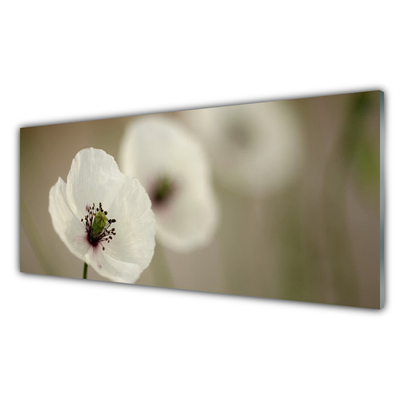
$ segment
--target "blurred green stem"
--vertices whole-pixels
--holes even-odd
[[[87,275],[88,265],[87,263],[84,263],[83,275],[83,279],[87,279]]]
[[[238,295],[252,295],[252,284],[246,266],[249,262],[248,253],[249,246],[249,241],[252,237],[248,233],[250,228],[249,223],[252,222],[250,216],[253,211],[253,204],[248,197],[242,196],[227,189],[222,185],[216,186],[217,193],[221,203],[221,223],[218,240],[223,268],[225,273],[225,283],[227,293]]]
[[[314,294],[312,285],[307,284],[307,275],[311,265],[304,263],[304,252],[301,239],[305,232],[301,224],[301,216],[299,203],[301,198],[300,187],[296,183],[293,187],[287,188],[284,194],[276,199],[274,206],[277,215],[276,220],[277,222],[276,231],[280,236],[280,249],[279,253],[280,265],[280,272],[282,277],[281,288],[281,296],[286,299],[293,300],[312,301]]]
[[[365,129],[364,125],[366,112],[368,112],[370,101],[369,93],[359,93],[350,107],[349,116],[345,124],[339,141],[337,150],[333,153],[326,172],[324,193],[325,213],[325,220],[327,232],[327,245],[333,265],[333,281],[335,288],[337,304],[359,305],[359,293],[357,273],[353,252],[351,246],[351,239],[348,226],[348,220],[346,204],[347,185],[352,165],[355,159],[358,147],[365,134]]]
[[[161,287],[174,288],[174,285],[172,276],[167,259],[166,258],[164,248],[157,242],[155,249],[153,258],[150,266],[153,274],[154,282],[155,286]]]

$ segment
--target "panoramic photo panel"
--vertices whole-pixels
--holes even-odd
[[[267,298],[301,301],[379,309],[383,307],[384,293],[383,255],[383,94],[380,90],[356,93],[235,105],[20,128],[20,272],[92,280]]]

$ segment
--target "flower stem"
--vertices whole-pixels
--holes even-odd
[[[165,254],[164,249],[159,243],[157,243],[154,254],[151,266],[153,274],[155,286],[162,287],[171,288],[175,288],[172,275],[169,266],[168,261]]]
[[[88,265],[85,261],[84,266],[83,275],[83,279],[87,279],[87,275]]]

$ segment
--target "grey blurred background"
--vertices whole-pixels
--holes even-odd
[[[158,245],[152,262],[136,283],[140,285],[173,287],[183,289],[379,308],[379,235],[380,231],[379,200],[379,138],[380,91],[283,101],[296,113],[303,155],[298,174],[285,187],[262,196],[257,196],[231,189],[214,176],[213,184],[220,208],[220,219],[217,232],[209,245],[188,254],[177,254]],[[23,272],[82,278],[83,263],[71,254],[54,231],[48,211],[49,191],[60,176],[65,181],[73,159],[80,149],[90,147],[101,148],[118,159],[119,142],[128,123],[139,116],[22,128],[20,139],[20,267]],[[166,114],[190,128],[183,111]],[[89,267],[88,279],[105,280]]]

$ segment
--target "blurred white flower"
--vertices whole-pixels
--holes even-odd
[[[119,159],[122,171],[127,174],[138,178],[149,194],[157,222],[157,237],[163,245],[177,252],[188,252],[205,245],[210,241],[215,231],[217,220],[217,207],[211,184],[209,166],[205,153],[197,141],[180,125],[170,119],[159,116],[149,116],[134,121],[127,127],[120,146]]]
[[[91,148],[82,150],[74,158],[66,183],[60,177],[56,184],[51,188],[49,198],[49,210],[55,231],[70,251],[81,260],[92,266],[97,273],[113,281],[119,282],[132,283],[138,279],[142,271],[149,265],[154,253],[156,224],[149,197],[137,179],[126,176],[121,173],[113,157],[101,150]]]
[[[253,195],[262,195],[268,192],[273,192],[285,186],[296,174],[301,163],[302,149],[301,136],[295,114],[288,105],[281,102],[269,102],[194,110],[181,112],[182,118],[200,135],[211,155],[215,165],[216,174],[220,180],[236,190],[244,191]]]

